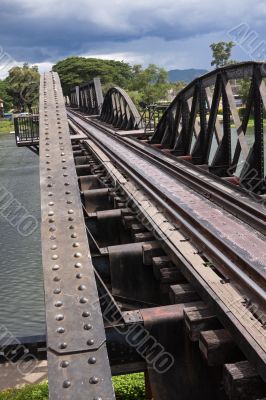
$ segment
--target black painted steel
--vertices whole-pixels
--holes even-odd
[[[37,146],[39,142],[39,115],[37,114],[32,114],[34,115],[22,116],[18,116],[14,118],[15,135],[16,141],[17,146]]]
[[[264,149],[263,113],[266,105],[266,87],[263,79],[266,75],[266,64],[257,62],[245,62],[247,63],[236,64],[217,69],[201,77],[196,79],[180,92],[171,104],[161,119],[151,140],[151,144],[159,145],[163,148],[168,149],[176,156],[180,156],[196,164],[205,165],[213,173],[220,176],[230,176],[238,171],[238,175],[243,185],[258,193],[265,192]],[[246,114],[242,119],[237,108],[235,100],[235,91],[239,82],[244,80],[251,85],[247,101]],[[252,113],[254,117],[254,145],[248,146],[245,136],[247,128],[247,123]],[[232,140],[232,122],[236,128],[237,136]],[[210,148],[213,149],[214,157],[210,157]]]
[[[99,118],[101,121],[111,125],[116,128],[122,130],[133,130],[142,128],[142,120],[140,115],[136,107],[129,96],[126,91],[118,87],[114,87],[109,90],[105,96],[103,105],[101,113]]]
[[[101,83],[99,78],[94,78],[94,79],[85,83],[80,86],[77,86],[71,89],[69,98],[70,100],[70,105],[73,107],[79,108],[81,111],[89,115],[96,115],[100,114],[103,102],[103,97]]]

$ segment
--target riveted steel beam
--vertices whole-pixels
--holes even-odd
[[[42,252],[44,279],[47,331],[47,339],[49,390],[51,399],[87,399],[88,395],[92,398],[114,399],[109,361],[107,356],[106,339],[93,269],[84,221],[76,171],[73,158],[70,136],[63,97],[59,79],[56,73],[51,72],[42,75],[40,85],[40,173],[41,195],[42,225]]]

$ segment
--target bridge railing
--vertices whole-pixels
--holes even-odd
[[[154,133],[160,120],[169,106],[169,102],[168,104],[150,104],[144,105],[142,106],[143,110],[141,112],[141,118],[143,122],[145,134],[150,135]]]
[[[39,115],[37,114],[31,114],[33,115],[23,116],[18,116],[14,118],[15,135],[16,141],[17,146],[37,146],[39,143]]]
[[[230,179],[236,177],[247,187],[252,187],[252,191],[257,191],[265,190],[264,127],[263,115],[266,107],[266,88],[263,80],[266,76],[266,63],[247,62],[228,66],[213,71],[193,81],[177,95],[162,117],[152,138],[151,143],[165,149],[172,154],[196,164],[204,166],[217,175]],[[244,83],[248,89],[246,104],[241,113],[237,105],[235,94]],[[252,123],[248,130],[249,121]]]

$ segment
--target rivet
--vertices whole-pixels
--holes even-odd
[[[86,290],[87,287],[84,285],[80,285],[78,288],[78,290],[82,290],[80,291],[85,290]]]
[[[65,182],[64,184],[65,186],[69,186],[69,182]]]
[[[55,240],[56,238],[56,236],[55,235],[51,235],[50,238],[50,240]]]
[[[80,303],[83,304],[87,303],[88,301],[89,300],[85,297],[81,297],[80,299]]]
[[[61,156],[64,156],[66,154],[63,152],[62,151]]]
[[[71,200],[67,200],[67,204],[72,204],[72,201]]]
[[[75,275],[77,276],[75,277],[78,279],[80,279],[84,276],[80,273],[79,273]]]
[[[52,270],[59,270],[60,268],[60,266],[58,265],[54,265],[52,268]]]
[[[50,227],[49,230],[51,232],[57,231],[56,230],[56,226],[54,225]]]
[[[68,221],[74,221],[74,216],[73,218],[72,216],[68,218]]]
[[[52,187],[53,186],[50,182],[47,186],[48,187]]]
[[[69,388],[71,386],[71,382],[69,380],[65,380],[63,383],[63,388]]]
[[[83,265],[79,262],[75,263],[75,265],[76,268],[81,268],[82,266]]]
[[[57,332],[61,334],[65,332],[65,329],[63,327],[59,327],[57,330]]]
[[[72,224],[71,226],[70,224],[69,229],[75,229],[75,228]]]
[[[49,211],[48,214],[48,216],[53,216],[54,214],[54,212],[53,211]]]
[[[74,256],[75,258],[79,258],[82,257],[82,254],[79,252],[75,253]]]
[[[99,378],[95,376],[94,376],[90,378],[89,381],[91,384],[95,384],[99,383]]]
[[[88,363],[91,364],[95,364],[96,362],[96,357],[91,357],[88,359]]]
[[[55,219],[53,218],[49,218],[48,222],[51,223],[55,222]]]
[[[85,324],[84,326],[84,330],[91,330],[92,329],[92,325],[90,324]]]
[[[62,368],[65,368],[69,366],[69,362],[65,360],[61,362],[60,365]]]
[[[66,177],[69,175],[66,173],[64,173],[63,176]]]
[[[60,279],[58,276],[54,277],[53,281],[54,280],[56,282],[60,281]]]
[[[49,202],[48,204],[49,206],[53,206],[54,204],[54,202]]]
[[[52,260],[54,260],[58,259],[58,254],[57,256],[56,254],[52,256]]]
[[[54,292],[52,293],[56,294],[60,294],[61,293],[61,289],[59,288],[54,289]]]
[[[62,301],[58,301],[54,303],[55,307],[61,307],[63,305]]]
[[[57,245],[52,245],[51,248],[51,250],[53,250],[57,249]]]
[[[73,214],[74,212],[71,208],[69,211],[68,209],[68,214]]]
[[[62,314],[57,314],[55,318],[57,321],[62,321],[64,319],[64,315]]]
[[[80,245],[80,243],[76,242],[74,244],[73,242],[73,247],[79,247]]]
[[[53,194],[54,193],[50,192],[49,191],[48,196],[53,196]]]
[[[72,192],[69,191],[66,191],[65,194],[68,195]]]
[[[86,318],[91,316],[91,313],[87,311],[84,311],[82,314],[83,317]]]
[[[72,233],[74,234],[71,234],[71,238],[77,238],[77,234],[76,233]]]

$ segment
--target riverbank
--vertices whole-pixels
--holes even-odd
[[[0,134],[4,134],[9,133],[12,131],[14,131],[14,125],[12,121],[8,120],[0,120]]]
[[[137,373],[139,374],[134,374],[114,377],[112,378],[117,400],[145,400],[145,396],[144,373]],[[0,392],[0,400],[48,400],[48,385],[47,380],[36,385],[28,385],[20,389],[13,389]]]

